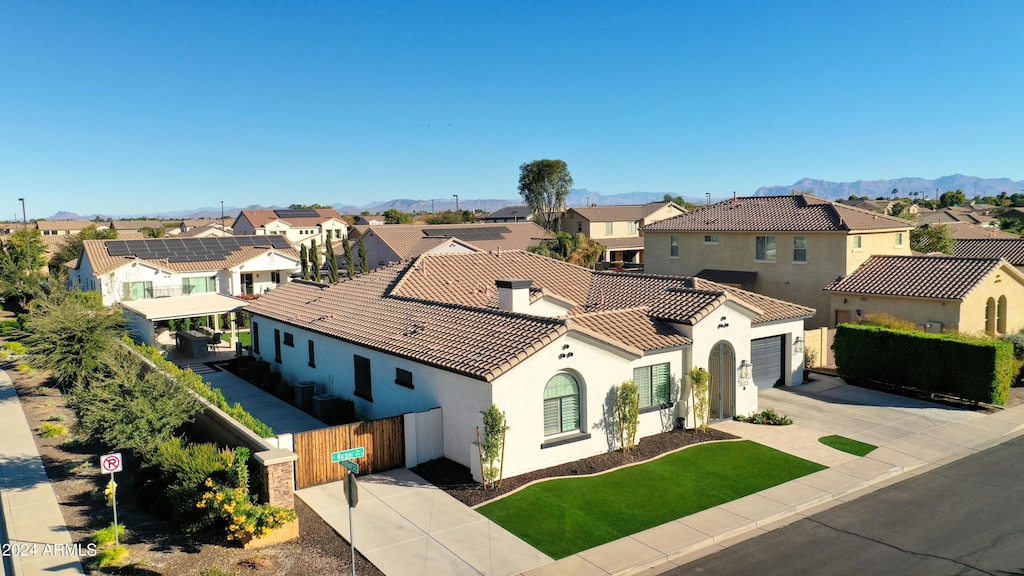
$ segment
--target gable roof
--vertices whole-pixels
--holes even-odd
[[[985,225],[990,225],[996,222],[996,219],[981,212],[973,212],[968,209],[964,209],[956,207],[949,207],[947,208],[933,211],[925,213],[923,212],[918,215],[918,222],[921,224],[937,224],[966,223],[980,226]]]
[[[965,239],[956,241],[953,250],[955,256],[961,257],[984,258],[1003,258],[1015,266],[1024,266],[1024,238],[1018,237],[1010,239]]]
[[[685,209],[672,202],[661,201],[640,205],[619,205],[576,207],[568,208],[592,222],[627,221],[639,221],[649,216],[655,212],[670,205],[678,207],[679,211],[685,213]]]
[[[99,222],[79,220],[37,220],[35,223],[37,229],[41,231],[64,230],[81,230],[91,225],[107,224],[104,222]]]
[[[270,251],[274,251],[297,260],[298,254],[283,236],[270,235],[266,236],[244,236],[131,240],[87,240],[83,242],[83,253],[75,268],[81,268],[81,258],[88,258],[95,276],[104,274],[134,262],[144,262],[160,269],[177,272],[206,271],[229,269]]]
[[[729,285],[729,284],[742,285],[755,279],[757,275],[756,271],[729,270],[715,269],[704,269],[696,274],[696,277],[717,283]]]
[[[112,220],[110,223],[110,227],[118,231],[127,230],[132,230],[136,231],[142,228],[161,229],[164,223],[160,220]]]
[[[741,197],[724,201],[642,227],[644,231],[705,231],[709,232],[728,231],[799,232],[848,232],[913,228],[913,223],[902,219],[820,199],[809,195],[792,195],[788,196]]]
[[[413,224],[404,225],[396,224],[368,227],[361,230],[360,239],[375,235],[403,260],[418,256],[449,238],[458,238],[484,251],[505,250],[525,250],[530,247],[538,245],[542,239],[549,238],[551,234],[532,222],[498,223],[446,224],[435,225]]]
[[[872,256],[852,273],[829,284],[824,289],[831,292],[955,300],[963,300],[990,274],[1007,263],[1000,258],[974,258],[939,256]]]
[[[511,205],[492,212],[483,217],[484,220],[499,219],[513,219],[532,220],[533,215],[529,207],[525,205]]]
[[[991,227],[984,227],[964,222],[950,222],[939,224],[923,224],[919,228],[927,229],[932,226],[937,226],[941,225],[946,227],[954,239],[958,240],[965,239],[1008,239],[1012,240],[1021,238],[1020,236]]]
[[[279,220],[293,227],[315,226],[333,218],[343,222],[342,216],[335,209],[313,209],[301,210],[279,209],[260,209],[258,210],[241,210],[232,227],[236,226],[239,219],[245,216],[255,229],[261,228],[275,220]]]
[[[247,307],[248,312],[489,382],[563,334],[575,330],[632,354],[687,345],[692,341],[670,323],[694,323],[730,300],[745,308],[756,322],[811,317],[811,309],[703,281],[697,286],[692,279],[596,272],[527,252],[487,252],[426,254],[411,262],[389,266],[341,283],[324,285],[296,281],[283,285]],[[555,318],[500,311],[495,280],[515,277],[532,279],[531,302],[549,294],[573,308],[564,316]]]

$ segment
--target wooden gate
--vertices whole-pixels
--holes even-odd
[[[365,457],[356,459],[360,474],[371,474],[405,466],[404,416],[398,416],[389,418],[343,425],[293,434],[294,452],[299,456],[295,464],[296,478],[296,490],[343,479],[346,469],[339,464],[331,462],[331,455],[335,452],[364,446],[366,453]]]

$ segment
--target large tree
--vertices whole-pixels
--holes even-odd
[[[565,162],[561,160],[541,159],[520,165],[519,192],[534,215],[534,221],[542,224],[546,229],[554,231],[562,212],[565,208],[565,203],[573,184],[573,179]]]
[[[413,221],[413,215],[405,213],[393,208],[384,212],[383,214],[386,224],[411,224]]]
[[[49,264],[51,268],[51,272],[62,270],[62,266],[67,262],[78,259],[85,240],[112,240],[117,238],[117,231],[111,228],[98,229],[94,223],[80,230],[79,234],[63,236],[64,240],[51,256]]]
[[[538,246],[530,247],[529,251],[551,258],[590,268],[594,268],[604,252],[604,247],[593,240],[587,238],[582,234],[574,234],[566,232],[557,232],[554,238],[542,240]]]
[[[948,227],[944,225],[930,225],[926,228],[920,227],[912,229],[910,233],[910,246],[912,250],[924,253],[941,253],[952,255],[955,241]]]
[[[42,294],[42,267],[46,265],[45,250],[39,231],[25,228],[13,232],[7,239],[0,239],[0,298],[17,298],[23,306],[29,299]]]
[[[942,208],[962,205],[966,203],[966,194],[961,190],[959,189],[955,191],[948,191],[942,194],[939,199],[940,207]]]

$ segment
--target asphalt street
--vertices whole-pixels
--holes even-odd
[[[931,575],[963,574],[1024,575],[1024,436],[875,492],[666,572],[672,575],[830,575]]]

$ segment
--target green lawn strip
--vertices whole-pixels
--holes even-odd
[[[241,343],[243,347],[251,345],[251,336],[249,332],[239,332],[238,335]],[[231,333],[224,332],[222,337],[225,342],[231,342]]]
[[[858,456],[865,456],[877,448],[877,446],[861,442],[837,435],[832,435],[819,438],[819,442],[834,449]]]
[[[539,483],[477,509],[482,514],[553,558],[558,559],[733,500],[826,468],[748,440],[698,445],[649,462],[598,476],[560,479]]]

